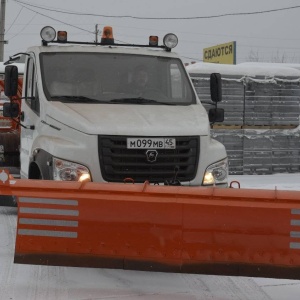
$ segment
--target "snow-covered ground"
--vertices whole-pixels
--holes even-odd
[[[300,300],[300,280],[291,280],[222,276],[193,275],[189,274],[158,273],[117,270],[56,267],[21,265],[13,264],[13,257],[16,227],[16,208],[0,207],[0,300],[90,300],[107,299],[138,300],[142,299],[151,300],[177,300],[181,299],[190,300],[230,300],[234,299],[245,300],[265,300],[269,299],[280,300]],[[238,180],[243,188],[258,188],[294,190],[300,190],[300,174],[279,174],[267,176],[230,176],[230,180]]]
[[[230,181],[236,180],[240,182],[242,188],[270,189],[287,190],[300,190],[300,174],[277,174],[273,175],[266,175],[256,176],[252,175],[234,176],[230,176]],[[300,280],[286,280],[278,279],[256,278],[251,279],[267,294],[266,298],[261,299],[296,300],[300,299]],[[231,298],[234,299],[257,299],[248,294],[248,298]],[[211,298],[214,299],[219,299],[217,298]]]

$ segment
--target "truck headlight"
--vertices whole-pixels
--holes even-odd
[[[53,179],[59,181],[91,181],[91,178],[89,169],[83,165],[68,161],[56,158],[53,158]]]
[[[226,184],[228,183],[228,160],[227,158],[223,160],[222,160],[207,167],[206,171],[205,172],[203,180],[203,185]]]

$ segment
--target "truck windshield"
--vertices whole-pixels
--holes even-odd
[[[60,53],[42,53],[40,56],[44,92],[49,101],[58,101],[72,103],[93,103],[128,104],[151,105],[159,104],[164,105],[188,105],[196,103],[195,95],[183,65],[179,59],[165,57],[125,54],[88,53],[58,52]]]

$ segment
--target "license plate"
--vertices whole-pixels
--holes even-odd
[[[176,139],[174,138],[127,138],[127,148],[130,149],[175,149],[176,147]]]

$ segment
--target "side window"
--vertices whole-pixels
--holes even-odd
[[[30,103],[31,97],[33,97],[34,76],[34,62],[32,58],[30,58],[27,63],[26,81],[26,88],[25,93],[26,101],[29,105]]]
[[[177,64],[172,64],[170,65],[171,83],[171,88],[172,98],[177,98],[181,99],[183,97],[182,82],[181,73],[179,69]]]
[[[39,101],[37,93],[35,75],[35,67],[33,58],[29,58],[28,62],[27,63],[26,80],[25,87],[25,100],[27,104],[31,107],[31,109],[38,113],[39,113]]]

